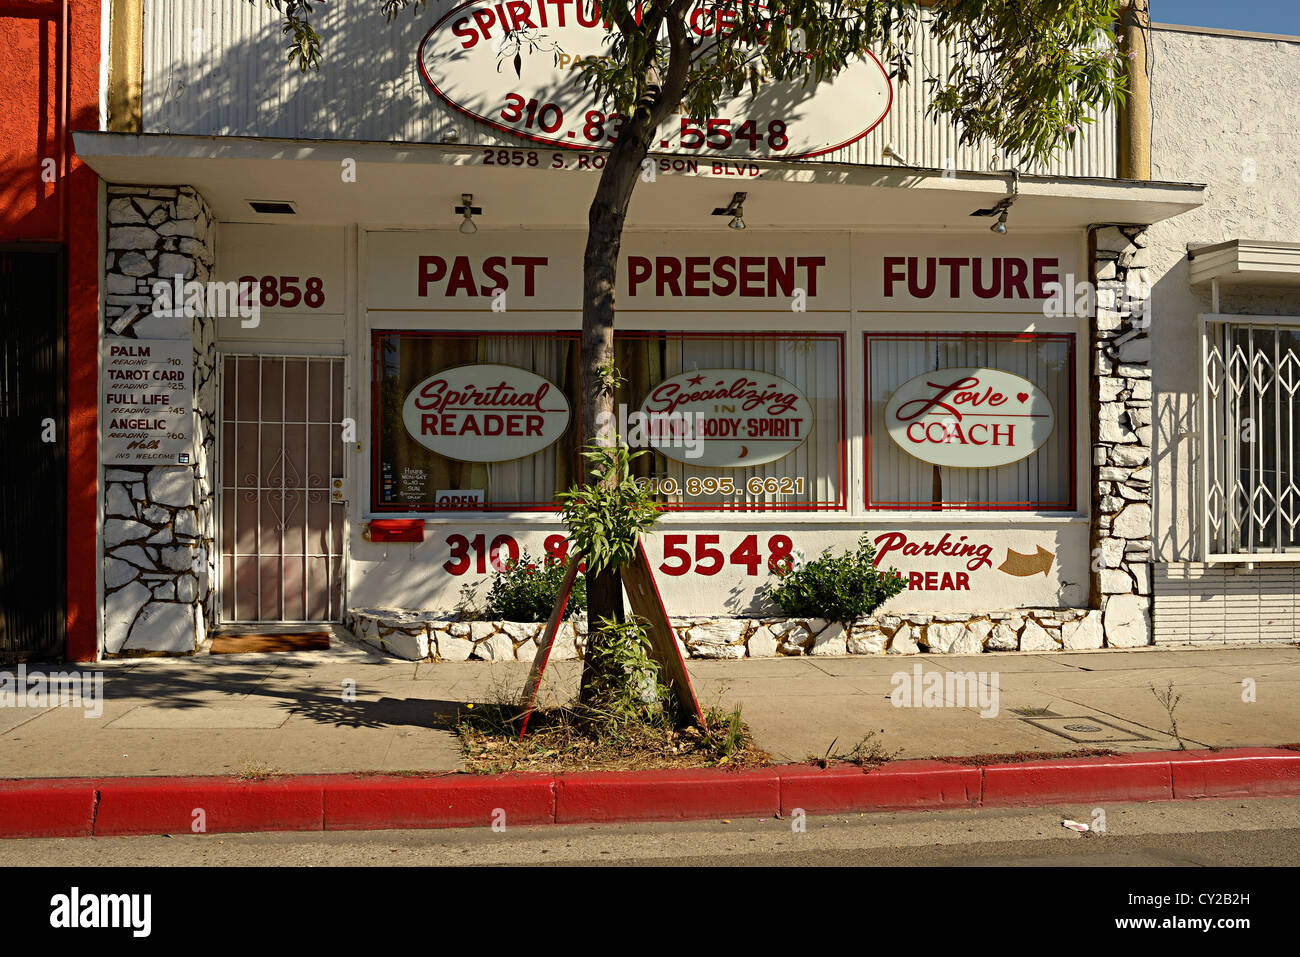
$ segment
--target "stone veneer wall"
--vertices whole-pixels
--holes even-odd
[[[211,473],[215,443],[215,322],[209,317],[169,318],[150,315],[153,283],[180,275],[186,280],[207,281],[214,261],[214,218],[202,197],[193,188],[109,186],[104,338],[190,338],[194,345],[195,462],[193,466],[107,466],[104,473],[104,654],[191,653],[201,644],[213,619],[214,541],[214,497]],[[116,334],[111,326],[134,305],[142,316]]]
[[[978,617],[929,614],[878,615],[854,624],[847,633],[842,624],[818,619],[693,617],[671,619],[686,657],[725,659],[813,655],[836,656],[866,654],[972,654],[987,651],[1053,651],[1103,648],[1101,611],[1085,609],[1022,609],[984,614]],[[448,661],[479,660],[533,660],[544,624],[497,621],[455,621],[435,613],[354,608],[343,621],[357,638],[387,653],[408,660]],[[582,619],[563,623],[551,658],[562,661],[581,657],[588,629]]]
[[[1092,556],[1093,594],[1099,596],[1106,646],[1135,647],[1152,643],[1152,518],[1151,497],[1152,401],[1150,317],[1145,305],[1150,294],[1148,237],[1144,227],[1095,227],[1095,259],[1093,265],[1098,297],[1092,333],[1092,370],[1097,386],[1094,422]]]

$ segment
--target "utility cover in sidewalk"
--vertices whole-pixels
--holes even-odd
[[[1137,741],[1148,741],[1153,739],[1132,729],[1108,722],[1093,716],[1070,716],[1054,717],[1023,718],[1027,723],[1077,743],[1103,743]]]

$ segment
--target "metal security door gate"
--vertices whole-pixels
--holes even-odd
[[[66,624],[66,317],[62,249],[37,246],[0,246],[0,445],[8,469],[0,488],[0,663],[37,659],[62,659],[65,650]],[[94,484],[94,474],[77,478]]]
[[[220,615],[224,622],[332,622],[341,620],[343,593],[343,558],[345,507],[342,494],[343,454],[344,359],[323,357],[225,355],[221,364],[221,526]]]

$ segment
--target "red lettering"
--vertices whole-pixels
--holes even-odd
[[[484,39],[489,39],[492,35],[490,27],[496,22],[496,17],[491,10],[481,9],[472,13],[472,17],[477,25],[481,34]]]
[[[756,256],[743,256],[739,258],[740,268],[740,297],[762,297],[764,293],[762,283],[761,268],[764,258]]]
[[[927,275],[926,285],[922,286],[917,282],[918,266],[918,257],[907,257],[907,281],[909,294],[915,298],[928,298],[934,293],[936,278],[934,271],[934,261],[931,257],[926,259]]]
[[[535,289],[535,268],[548,266],[548,257],[514,256],[511,261],[512,265],[524,267],[524,295],[530,297],[534,295]]]
[[[789,297],[793,295],[793,280],[794,264],[789,257],[768,257],[767,266],[767,297],[775,297],[779,295]]]
[[[638,286],[651,277],[652,269],[650,261],[647,257],[637,256],[628,256],[629,296],[634,296]]]
[[[1046,285],[1059,283],[1059,274],[1055,272],[1048,273],[1046,269],[1050,268],[1059,267],[1059,260],[1055,258],[1033,258],[1034,282],[1034,298],[1041,299],[1048,298],[1049,294]]]
[[[808,296],[815,296],[817,292],[817,269],[826,265],[826,257],[800,257],[796,259],[797,264],[807,269],[807,282],[806,291]]]
[[[477,297],[478,293],[473,280],[473,271],[467,256],[458,256],[454,261],[446,291],[446,295],[453,296],[460,292],[464,292],[471,297]]]
[[[483,271],[487,281],[480,289],[484,296],[490,296],[496,288],[507,289],[509,285],[509,281],[503,270],[505,263],[505,257],[494,256],[486,259],[483,266]]]
[[[437,256],[420,256],[418,260],[419,273],[418,286],[418,295],[424,297],[428,295],[428,287],[431,282],[435,282],[442,279],[446,271],[446,264],[444,258]]]
[[[948,267],[950,272],[950,297],[956,299],[961,297],[961,268],[971,263],[970,257],[944,257],[939,260],[940,264]]]
[[[1027,299],[1029,295],[1025,282],[1029,270],[1024,260],[1007,258],[1003,262],[1003,298],[1012,298],[1013,290],[1018,290],[1018,298]]]
[[[530,18],[531,11],[527,3],[516,0],[511,0],[505,5],[511,16],[513,28],[517,30],[527,27],[536,28],[537,26]]]
[[[708,296],[708,273],[709,259],[705,256],[686,257],[687,287],[686,295],[690,297],[701,297]]]
[[[715,295],[724,296],[730,296],[735,292],[737,285],[737,279],[735,270],[736,262],[734,257],[726,256],[717,259],[714,264],[714,274],[715,278],[712,289]],[[722,279],[722,285],[719,284],[718,279]]]
[[[656,292],[658,296],[664,296],[667,288],[671,287],[672,294],[678,297],[682,295],[679,282],[681,267],[680,261],[672,257],[656,257]]]
[[[468,18],[461,18],[453,23],[452,30],[453,34],[462,39],[462,49],[469,49],[475,46],[479,39],[479,35],[474,31],[468,28]]]
[[[905,278],[899,269],[905,262],[904,257],[884,257],[884,294],[887,299],[894,296],[894,285]]]
[[[992,261],[991,276],[991,285],[986,287],[982,282],[984,269],[986,265],[986,261],[977,257],[973,262],[972,281],[974,294],[978,297],[984,299],[989,299],[997,296],[1001,289],[1000,281],[999,264],[996,259]]]

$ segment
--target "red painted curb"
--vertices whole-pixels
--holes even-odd
[[[798,808],[807,813],[828,813],[852,811],[944,808],[979,805],[981,797],[981,770],[977,767],[961,767],[934,761],[908,761],[893,763],[867,773],[855,766],[835,766],[824,770],[810,766],[795,766],[780,769],[782,814],[788,816]]]
[[[324,830],[349,830],[405,828],[439,828],[501,825],[505,827],[554,823],[555,817],[554,778],[548,774],[481,777],[449,776],[445,778],[400,778],[386,777],[329,779],[324,786]]]
[[[675,769],[649,772],[597,772],[556,776],[555,823],[605,823],[621,821],[659,821],[697,819],[731,816],[774,816],[780,808],[780,778],[774,769],[732,771],[712,769]]]
[[[0,838],[49,837],[78,837],[93,835],[96,795],[95,782],[90,780],[38,780],[0,781]]]
[[[1072,803],[1300,795],[1300,752],[1267,747],[1215,751],[1143,753],[971,767],[938,761],[901,761],[867,772],[842,764],[824,770],[803,764],[751,770],[698,769],[561,774],[403,776],[309,775],[248,782],[226,777],[27,779],[0,781],[0,838],[192,833],[200,810],[207,833],[489,826],[499,821],[507,827],[559,823],[601,823],[785,815],[800,807],[807,813]]]
[[[1147,754],[1127,754],[1101,758],[1082,758],[985,766],[982,770],[983,776],[982,804],[986,806],[1009,806],[1099,800],[1120,801],[1170,800],[1174,797],[1168,756],[1162,753]]]
[[[321,830],[323,817],[322,788],[319,776],[249,782],[228,778],[103,779],[98,783],[99,801],[93,829],[96,836],[119,835]]]
[[[1204,757],[1191,757],[1197,752],[1183,752],[1170,757],[1174,799],[1300,796],[1300,753],[1274,749],[1235,749],[1230,751],[1216,752]]]

